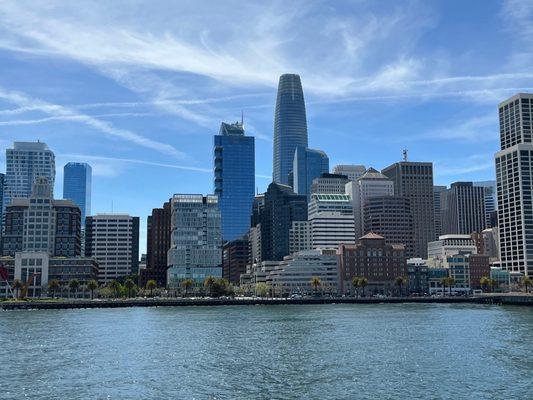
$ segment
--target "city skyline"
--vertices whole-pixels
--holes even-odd
[[[23,6],[22,2],[1,4],[1,23],[0,57],[0,147],[10,147],[13,141],[43,141],[56,153],[56,197],[61,198],[62,169],[67,162],[87,162],[93,166],[93,214],[112,210],[141,216],[141,237],[146,236],[146,216],[175,193],[212,193],[212,137],[222,122],[235,121],[243,110],[246,133],[256,138],[256,188],[263,193],[271,180],[274,115],[278,79],[283,72],[300,74],[306,101],[310,147],[323,150],[330,158],[330,164],[363,164],[379,170],[401,159],[402,149],[408,148],[410,161],[434,161],[435,184],[495,179],[493,155],[499,149],[497,103],[519,91],[530,91],[531,74],[524,68],[531,56],[527,35],[514,36],[527,23],[532,7],[510,1],[461,5],[457,2],[405,2],[406,6],[386,10],[378,4],[294,4],[284,18],[276,13],[275,8],[250,4],[239,8],[240,19],[263,27],[263,39],[240,40],[241,59],[232,66],[219,62],[238,39],[220,27],[205,31],[204,42],[172,29],[168,18],[155,11],[149,13],[141,31],[139,21],[117,5],[98,20],[90,19],[100,11],[98,4],[84,16],[68,6],[44,9]],[[230,12],[214,4],[212,13],[184,8],[179,15],[196,25],[198,14],[215,23]],[[183,65],[174,56],[165,61],[165,51],[183,55],[188,51],[201,61]],[[254,43],[259,43],[266,59],[262,65],[252,59]],[[147,52],[145,60],[129,56],[128,45]],[[320,39],[311,31],[317,27],[316,14],[326,23]],[[34,21],[43,22],[41,36],[33,36],[29,27]],[[293,50],[314,43],[299,60]],[[93,46],[84,42],[81,31],[94,36]],[[318,62],[316,56],[327,47],[329,56]],[[5,170],[5,152],[0,150],[0,170]],[[296,35],[294,25],[310,31]],[[68,22],[74,18],[80,24],[77,30]],[[491,41],[490,52],[482,44]],[[131,43],[132,38],[139,38],[140,44]],[[390,49],[386,56],[378,48]],[[209,56],[210,47],[219,50]],[[353,17],[358,10],[364,18]],[[166,28],[168,38],[160,38]],[[124,35],[113,35],[120,28]],[[138,191],[140,179],[144,190]]]

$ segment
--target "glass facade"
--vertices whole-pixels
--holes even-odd
[[[293,186],[295,193],[307,196],[308,202],[310,199],[312,182],[314,178],[319,178],[321,174],[329,172],[329,159],[323,151],[310,149],[303,146],[297,146],[294,154],[293,167]]]
[[[222,235],[224,241],[231,241],[245,234],[250,226],[250,217],[254,198],[255,182],[255,144],[254,137],[245,136],[243,125],[239,123],[232,124],[222,123],[219,134],[214,136],[214,193],[218,196],[221,215]]]
[[[280,77],[278,88],[275,114],[273,156],[273,182],[289,185],[289,174],[292,170],[295,150],[298,145],[308,147],[308,140],[305,105],[301,81],[299,75],[291,74],[285,74]]]
[[[86,163],[77,163],[69,162],[64,167],[63,194],[63,198],[71,200],[80,207],[82,215],[82,225],[85,226],[85,217],[91,214],[91,192],[92,170],[91,166]]]

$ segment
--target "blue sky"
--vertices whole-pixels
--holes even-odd
[[[448,184],[453,181],[494,179],[493,155],[498,149],[497,103],[519,91],[533,91],[533,2],[512,0],[380,1],[129,1],[69,2],[8,0],[0,2],[0,171],[5,170],[5,149],[15,140],[44,140],[56,154],[58,167],[56,195],[62,194],[62,166],[69,161],[88,161],[93,167],[93,212],[121,211],[142,217],[141,250],[145,248],[145,216],[174,193],[212,193],[212,143],[221,121],[236,121],[244,111],[246,133],[256,137],[256,185],[261,192],[269,184],[272,170],[272,133],[277,80],[281,73],[301,74],[307,108],[310,147],[326,150],[331,163],[357,163],[380,169],[400,159],[405,147],[411,160],[434,162],[435,184]]]

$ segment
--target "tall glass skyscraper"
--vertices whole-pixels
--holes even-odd
[[[92,173],[92,169],[90,165],[86,163],[81,163],[69,162],[64,167],[63,194],[63,198],[72,200],[77,205],[80,207],[82,215],[82,226],[85,226],[85,217],[91,214],[91,193]]]
[[[254,198],[255,180],[255,137],[245,136],[244,128],[242,123],[237,122],[233,124],[221,123],[219,134],[214,136],[214,193],[220,198],[218,202],[221,214],[222,236],[224,241],[231,241],[245,234],[250,226],[250,217]]]
[[[284,74],[280,78],[278,87],[274,127],[273,164],[273,182],[289,185],[289,174],[292,170],[295,150],[298,145],[308,147],[308,140],[305,105],[303,91],[300,76],[295,74]]]
[[[329,158],[323,151],[306,148],[302,146],[297,146],[294,153],[293,170],[293,188],[294,192],[300,195],[306,195],[308,202],[310,199],[312,180],[320,177],[322,173],[329,173]]]

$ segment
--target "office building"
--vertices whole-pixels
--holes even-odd
[[[494,227],[492,228],[488,228],[482,231],[481,236],[482,234],[483,246],[483,254],[489,257],[491,261],[496,261],[500,259],[499,238],[498,227]]]
[[[405,247],[405,253],[406,257],[412,257],[414,253],[414,233],[413,220],[409,198],[398,196],[379,196],[377,197],[371,197],[366,200],[363,207],[363,230],[365,234],[372,232],[384,237],[387,244],[403,244]]]
[[[14,142],[13,148],[6,149],[6,169],[4,189],[4,208],[11,203],[12,199],[17,198],[27,198],[31,195],[33,183],[37,177],[46,177],[50,182],[52,189],[52,195],[55,179],[55,158],[54,153],[50,150],[46,144],[38,141],[39,142]]]
[[[5,174],[1,173],[0,174],[0,248],[1,250],[2,243],[3,223],[3,213],[4,209],[3,205],[4,195],[4,190]]]
[[[482,181],[474,182],[473,185],[484,188],[485,210],[486,216],[486,227],[490,228],[497,225],[497,223],[493,225],[492,222],[492,214],[497,211],[497,186],[495,180],[490,180],[488,181]]]
[[[312,194],[308,209],[308,220],[310,224],[311,232],[311,240],[313,249],[337,249],[340,244],[355,244],[356,240],[353,217],[353,210],[350,196],[343,194]]]
[[[333,174],[342,175],[346,176],[350,181],[355,181],[365,173],[366,169],[364,165],[335,165],[333,168]]]
[[[348,178],[344,175],[333,174],[327,173],[323,173],[320,177],[313,179],[311,186],[311,194],[345,194],[345,185],[349,182]]]
[[[306,116],[305,104],[302,86],[299,75],[291,74],[285,74],[280,77],[279,81],[275,113],[274,130],[273,157],[273,182],[286,185],[289,185],[289,174],[292,170],[295,150],[298,145],[308,147],[308,138]]]
[[[34,180],[32,194],[27,198],[14,198],[6,208],[2,255],[14,257],[17,252],[43,252],[52,256],[71,257],[81,256],[80,237],[80,221],[81,215],[79,207],[69,200],[59,200],[53,199],[50,179],[43,177],[39,177]]]
[[[293,221],[307,221],[307,201],[306,196],[295,194],[289,186],[278,184],[273,182],[269,185],[264,197],[264,204],[261,210],[260,219],[261,241],[261,261],[277,261],[281,260],[290,253],[289,232],[293,225]]]
[[[415,162],[403,161],[391,165],[380,172],[386,176],[394,182],[394,187],[395,195],[409,198],[412,210],[415,236],[415,257],[426,258],[427,252],[427,244],[435,238],[434,216],[433,169],[432,163],[424,162]]]
[[[429,268],[426,261],[420,258],[409,258],[407,261],[407,276],[409,293],[425,294],[429,293],[428,274],[428,270]]]
[[[469,268],[469,273],[470,281],[469,285],[472,290],[477,289],[482,289],[480,282],[482,277],[490,277],[490,260],[488,256],[484,255],[474,254],[470,254],[468,258]]]
[[[214,136],[214,194],[218,196],[218,203],[221,213],[222,235],[224,241],[230,241],[244,235],[250,226],[249,218],[251,214],[255,188],[255,144],[254,137],[246,136],[243,124],[238,122],[231,124],[222,122],[219,134]]]
[[[80,207],[82,218],[82,226],[84,225],[86,216],[91,214],[91,197],[92,175],[92,169],[90,165],[86,163],[69,162],[64,166],[63,189],[63,198],[71,200]]]
[[[292,226],[289,231],[289,254],[293,254],[297,252],[311,250],[313,249],[312,240],[311,221],[293,221]]]
[[[372,197],[385,196],[390,196],[394,195],[394,184],[390,179],[373,168],[369,168],[363,175],[354,182],[348,182],[345,186],[345,193],[351,197],[352,201],[356,238],[361,237],[364,231],[363,220],[363,208],[366,201]]]
[[[139,253],[139,217],[115,213],[117,214],[100,214],[86,217],[86,256],[93,258],[99,263],[99,274],[98,279],[100,283],[106,283],[129,275],[138,273]]]
[[[168,253],[167,285],[171,287],[179,287],[181,281],[185,279],[193,279],[199,286],[207,276],[222,277],[222,247],[221,216],[217,196],[211,195],[204,196],[200,194],[175,194],[171,201],[171,246]]]
[[[447,190],[447,186],[438,185],[433,186],[434,200],[434,216],[435,236],[434,240],[438,240],[438,237],[444,234],[442,229],[441,210],[441,193]]]
[[[533,277],[533,214],[532,197],[533,185],[532,178],[533,160],[532,125],[531,118],[533,114],[533,94],[520,93],[499,104],[500,139],[501,149],[495,156],[498,200],[498,220],[501,266],[505,270],[522,273],[529,277]]]
[[[319,178],[321,174],[329,172],[329,159],[323,151],[306,148],[302,146],[297,146],[295,151],[292,174],[293,180],[293,185],[292,185],[294,192],[300,195],[306,195],[308,200],[310,199],[312,183],[315,178]]]
[[[246,273],[246,266],[248,265],[250,256],[250,244],[248,238],[245,236],[225,243],[223,247],[222,264],[222,276],[232,284],[240,284],[240,275]]]
[[[284,297],[294,294],[311,294],[316,293],[337,295],[339,274],[338,258],[335,251],[326,251],[312,250],[310,251],[302,251],[286,257],[275,266],[267,275],[265,281],[272,288],[274,295]],[[312,286],[312,278],[319,278],[320,285],[316,288]]]
[[[152,209],[152,213],[147,218],[147,242],[146,265],[146,269],[140,269],[139,276],[139,284],[143,288],[149,280],[155,280],[159,287],[166,287],[167,277],[167,253],[171,246],[171,201],[163,203],[163,207]]]
[[[352,283],[353,278],[358,277],[364,277],[368,280],[368,284],[366,288],[366,293],[371,294],[390,294],[394,289],[394,282],[397,277],[407,277],[407,266],[404,246],[399,244],[390,245],[385,243],[385,239],[381,236],[373,233],[369,233],[359,239],[358,243],[354,245],[343,245],[339,246],[338,253],[340,257],[340,277],[341,293],[346,294],[353,292]]]
[[[477,254],[477,248],[474,241],[470,235],[457,234],[441,235],[439,240],[428,243],[428,266],[435,268],[446,268],[447,258],[459,254]]]
[[[456,182],[451,184],[451,188],[441,193],[441,210],[442,230],[447,234],[470,234],[474,232],[480,232],[485,229],[486,220],[485,207],[485,189],[477,186],[473,186],[472,182]]]

